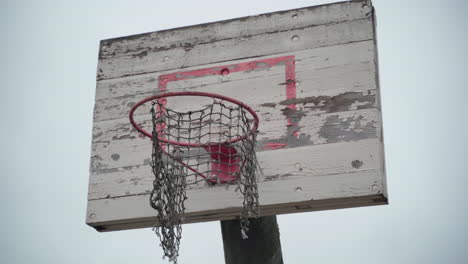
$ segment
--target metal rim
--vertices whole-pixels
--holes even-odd
[[[257,131],[259,124],[259,119],[256,113],[251,107],[244,103],[235,99],[221,95],[212,93],[200,92],[188,92],[172,92],[151,96],[144,99],[136,103],[131,109],[129,113],[129,117],[130,121],[134,128],[142,134],[152,139],[152,134],[142,128],[135,122],[134,117],[134,113],[137,108],[146,103],[155,100],[168,97],[185,96],[197,96],[215,98],[225,100],[229,102],[233,103],[245,109],[253,116],[254,120],[254,125],[251,130],[251,133],[255,133]],[[239,141],[246,138],[248,134],[224,142],[210,143],[201,144],[191,143],[186,143],[168,140],[164,139],[160,139],[161,142],[182,146],[197,147],[204,147],[212,145],[225,144],[231,144]]]

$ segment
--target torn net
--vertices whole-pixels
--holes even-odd
[[[245,239],[249,224],[248,218],[258,216],[258,192],[256,180],[256,174],[258,165],[255,152],[256,137],[257,133],[252,115],[241,106],[213,98],[213,102],[204,108],[196,111],[177,112],[165,107],[165,100],[154,101],[151,111],[153,129],[152,138],[153,142],[152,167],[155,178],[149,204],[157,211],[157,225],[153,228],[160,240],[165,256],[176,263],[179,249],[184,214],[185,210],[186,190],[187,185],[236,184],[238,189],[243,195],[243,203],[240,218],[242,235]]]

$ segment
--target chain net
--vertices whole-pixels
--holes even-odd
[[[243,202],[240,218],[242,236],[245,240],[249,225],[248,217],[258,217],[258,192],[256,180],[256,174],[258,166],[255,151],[256,137],[257,131],[253,131],[254,121],[252,115],[241,106],[222,100],[213,98],[213,102],[202,109],[194,111],[175,111],[165,107],[165,99],[154,101],[151,110],[153,131],[152,136],[153,143],[152,162],[152,168],[155,178],[149,204],[157,211],[157,223],[154,230],[160,240],[165,257],[177,264],[178,255],[185,209],[184,203],[187,199],[186,191],[188,185],[200,185],[209,186],[217,184],[234,184],[243,196]]]

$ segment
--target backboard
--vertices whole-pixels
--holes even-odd
[[[374,12],[370,1],[350,1],[285,11],[100,41],[88,200],[87,223],[101,232],[154,226],[155,211],[148,204],[154,176],[151,170],[151,141],[147,138],[141,138],[129,122],[128,115],[132,106],[143,98],[160,93],[184,91],[194,91],[220,94],[243,102],[255,110],[260,120],[256,148],[258,161],[263,173],[257,177],[261,215],[269,215],[383,204],[387,203],[383,144]],[[242,205],[242,196],[233,186],[222,184],[199,184],[188,187],[187,194],[185,223],[232,219],[239,216]],[[201,99],[168,98],[166,105],[188,111],[198,109],[206,103]],[[134,118],[143,125],[150,122],[149,110],[142,109]]]

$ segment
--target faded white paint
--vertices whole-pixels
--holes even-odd
[[[337,174],[315,177],[295,177],[287,178],[281,181],[267,181],[258,183],[261,191],[260,206],[260,213],[266,207],[268,211],[278,213],[293,212],[301,208],[295,208],[295,203],[301,204],[305,201],[310,201],[313,205],[315,201],[357,197],[378,197],[382,192],[381,172],[374,170],[353,173]],[[227,218],[238,216],[242,203],[242,195],[235,191],[235,186],[219,186],[200,191],[191,189],[187,193],[188,199],[186,203],[186,222],[212,221],[221,218],[216,212],[227,211]],[[155,212],[149,205],[149,194],[134,196],[128,196],[111,199],[90,200],[88,204],[88,223],[92,223],[112,229],[112,224],[106,225],[105,223],[124,220],[132,216],[129,224],[137,219],[147,219],[155,216]],[[278,212],[271,208],[279,204]],[[381,199],[374,204],[383,204]],[[290,205],[285,207],[283,203],[287,203]],[[199,219],[193,221],[191,217]],[[299,186],[302,191],[297,191]]]
[[[299,80],[311,79],[317,82],[317,87],[321,87],[324,92],[329,88],[334,86],[326,83],[329,78],[341,80],[341,86],[346,86],[351,82],[357,86],[360,79],[347,80],[346,77],[351,76],[351,72],[359,73],[359,70],[366,72],[374,70],[372,65],[366,67],[366,63],[373,64],[374,56],[374,42],[371,40],[338,45],[328,46],[320,48],[301,50],[293,53],[296,58],[297,69],[296,74]],[[128,96],[132,97],[138,94],[154,93],[157,86],[157,76],[173,72],[175,70],[166,70],[160,72],[135,75],[113,79],[102,80],[97,82],[96,95],[96,100]],[[168,88],[172,90],[187,89],[199,86],[203,86],[218,85],[221,81],[224,84],[234,81],[247,81],[254,80],[260,77],[271,77],[284,73],[283,68],[279,67],[271,67],[267,72],[263,71],[257,71],[245,72],[242,74],[232,74],[225,76],[219,76],[217,75],[183,81],[171,82]],[[226,64],[226,62],[212,63],[201,66],[188,67],[184,70],[189,70],[209,67],[213,67]],[[290,55],[290,53],[279,53],[274,55],[259,57],[264,58]],[[238,59],[230,62],[233,63],[239,63],[251,61],[253,59]]]
[[[356,171],[373,170],[378,170],[381,165],[379,158],[380,154],[379,151],[380,139],[367,139],[365,140],[308,146],[286,149],[279,149],[272,151],[260,151],[257,156],[264,175],[259,175],[259,181],[274,181],[289,177],[310,177],[324,175],[351,173]],[[152,188],[153,175],[150,166],[142,164],[128,167],[96,171],[91,178],[90,185],[93,186],[88,195],[88,200],[100,199],[108,197],[116,197],[130,195],[138,195],[150,192]],[[363,164],[356,168],[351,165],[354,160],[358,160]],[[190,186],[190,189],[208,189],[206,185],[200,186]]]
[[[380,125],[379,118],[380,114],[377,109],[373,108],[342,112],[319,114],[314,114],[306,112],[308,114],[301,119],[300,123],[299,135],[303,138],[307,138],[307,144],[312,145],[325,144],[331,142],[343,142],[355,140],[362,138],[380,138]],[[107,169],[142,165],[150,158],[151,150],[150,140],[140,138],[136,132],[130,129],[121,131],[113,126],[100,133],[99,131],[94,142],[93,151],[93,163],[91,166],[92,171],[99,173],[99,169]],[[259,129],[258,141],[279,139],[283,137],[287,134],[287,127],[284,119],[279,115],[273,115],[265,122],[263,122]],[[335,137],[332,133],[342,131],[342,138]],[[113,154],[119,154],[119,158],[112,157]],[[125,118],[122,122],[129,122]],[[261,119],[265,114],[260,114]],[[344,134],[346,130],[348,133]]]
[[[150,33],[140,35],[135,38],[126,37],[122,38],[108,40],[104,40],[101,46],[101,56],[105,58],[127,56],[126,51],[130,51],[136,54],[142,49],[152,48],[156,47],[160,49],[181,46],[187,46],[186,43],[197,45],[208,41],[212,42],[227,39],[233,38],[233,36],[248,36],[285,31],[317,25],[323,25],[354,20],[368,17],[372,6],[361,3],[343,3],[336,5],[326,5],[318,7],[310,7],[274,13],[229,20],[212,23]]]
[[[373,37],[370,8],[359,3],[350,6],[356,13],[350,12],[346,13],[340,10],[321,9],[326,14],[337,12],[329,17],[339,16],[340,18],[333,21],[324,21],[318,24],[309,19],[305,19],[304,22],[310,22],[299,27],[291,26],[295,23],[292,15],[286,16],[291,22],[283,24],[284,28],[280,30],[277,29],[279,23],[271,16],[266,16],[257,24],[258,18],[250,19],[251,23],[246,23],[241,26],[224,27],[225,23],[217,23],[210,25],[200,25],[198,31],[205,27],[218,28],[214,31],[221,32],[224,36],[217,38],[213,36],[207,36],[196,42],[193,35],[186,36],[183,40],[177,39],[161,43],[143,35],[139,38],[134,39],[132,43],[135,47],[127,50],[126,41],[116,41],[124,44],[125,48],[118,48],[114,52],[112,48],[114,41],[104,42],[101,51],[101,59],[98,68],[98,79],[105,79],[114,78],[136,74],[174,69],[207,64],[212,62],[233,60],[250,57],[262,56],[279,53],[297,51],[310,48],[314,48],[372,39]],[[239,35],[244,29],[255,25],[258,26],[259,31],[254,34]],[[303,10],[301,17],[313,16],[314,11]],[[166,33],[164,38],[172,38],[171,33]],[[298,42],[293,40],[293,36],[299,36]],[[316,8],[315,12],[319,12]]]

